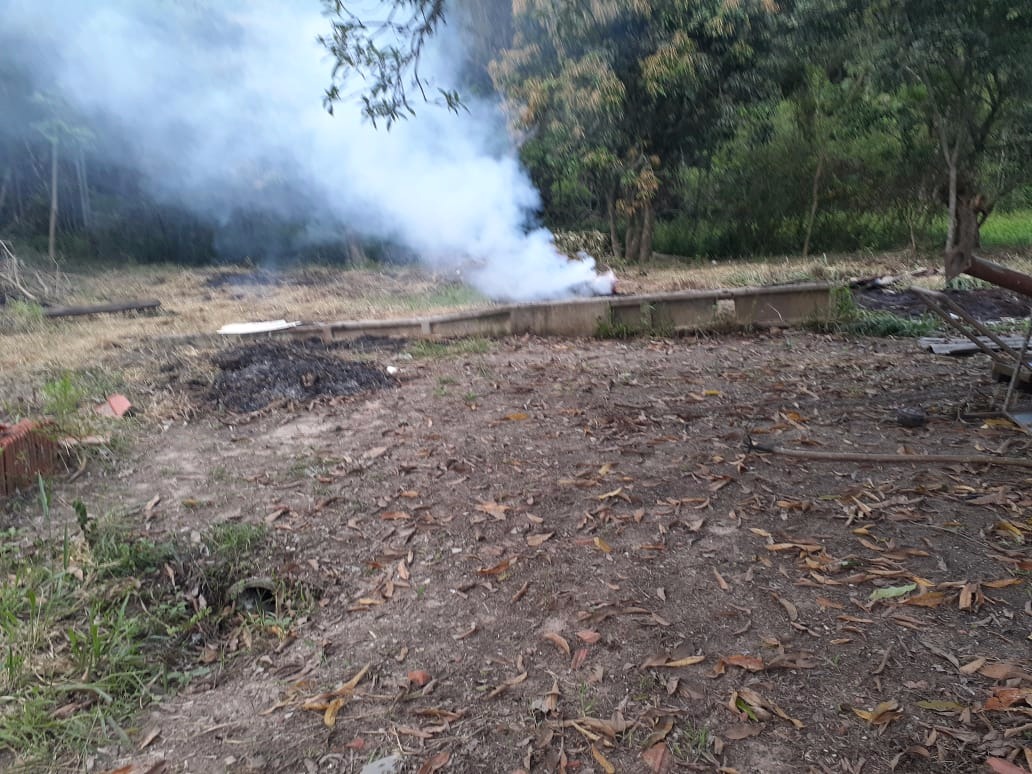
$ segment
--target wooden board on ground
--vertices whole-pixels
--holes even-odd
[[[936,354],[955,355],[963,355],[972,354],[982,351],[974,341],[966,337],[947,338],[943,337],[925,337],[919,339],[918,343],[920,347]],[[1007,346],[1015,350],[1020,350],[1024,341],[1024,335],[1001,335],[997,337]],[[987,337],[978,337],[978,340],[991,350],[999,350],[998,345]]]

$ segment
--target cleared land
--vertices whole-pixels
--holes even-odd
[[[8,415],[37,414],[47,407],[64,424],[112,440],[52,479],[47,509],[33,495],[4,505],[6,597],[33,586],[24,562],[35,558],[84,600],[129,599],[122,621],[162,620],[150,633],[175,679],[154,679],[132,693],[143,712],[117,716],[105,642],[133,639],[107,615],[55,610],[31,657],[4,670],[0,763],[45,769],[100,741],[101,751],[83,754],[98,771],[124,761],[165,760],[173,771],[350,771],[395,754],[406,771],[982,771],[991,756],[1030,766],[1032,486],[1032,442],[1016,426],[979,416],[1002,397],[983,356],[960,360],[923,354],[911,339],[871,339],[816,332],[727,333],[669,340],[476,340],[438,344],[380,341],[262,353],[263,368],[319,379],[328,357],[398,373],[355,394],[272,404],[252,414],[231,413],[219,405],[229,364],[251,362],[212,330],[243,319],[326,319],[382,316],[481,303],[458,286],[401,269],[389,273],[313,271],[252,282],[250,272],[154,272],[93,278],[74,301],[159,296],[161,314],[59,321],[9,320],[0,354]],[[899,272],[917,268],[890,261],[877,268],[831,264],[724,267],[626,276],[624,289],[663,289]],[[907,455],[897,464],[797,458],[748,450],[748,440],[808,452]],[[140,411],[128,422],[95,419],[88,405],[117,387]],[[26,714],[28,678],[57,690]],[[900,407],[921,407],[928,422],[912,429],[896,421]],[[9,740],[34,720],[49,724],[20,749]],[[60,735],[77,718],[90,718],[92,733]],[[922,454],[955,455],[956,461],[921,464]]]

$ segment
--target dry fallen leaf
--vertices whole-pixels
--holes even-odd
[[[762,659],[756,657],[739,654],[721,658],[721,662],[729,666],[735,666],[751,672],[756,672],[763,671],[764,667],[764,663]]]
[[[478,568],[477,572],[481,575],[492,576],[496,576],[501,575],[506,572],[515,561],[515,557],[510,557],[489,568]]]
[[[588,644],[594,644],[601,638],[601,634],[599,632],[591,630],[581,630],[577,632],[577,637],[584,642]]]
[[[538,547],[551,538],[554,534],[554,532],[549,532],[547,533],[529,535],[526,540],[529,547]]]
[[[1028,770],[1014,764],[1002,758],[990,757],[985,761],[991,770],[997,774],[1029,774]]]
[[[549,632],[543,635],[543,639],[550,641],[562,652],[567,655],[570,655],[571,651],[570,646],[567,640],[557,633],[553,632]]]
[[[612,548],[600,537],[595,537],[593,541],[594,545],[605,554],[609,554],[612,552]]]
[[[450,752],[446,751],[441,751],[436,754],[424,762],[418,770],[417,774],[434,774],[444,768],[448,763],[450,759]]]
[[[650,747],[643,752],[641,758],[652,774],[667,774],[674,768],[674,761],[670,752],[665,743],[661,742]]]
[[[410,683],[418,687],[424,687],[432,679],[430,674],[424,670],[413,670],[408,672],[407,677]]]
[[[755,723],[736,723],[728,728],[722,733],[722,737],[734,741],[736,741],[759,735],[763,729],[762,725]]]
[[[719,587],[726,592],[730,592],[731,588],[722,575],[718,572],[716,568],[712,570]]]
[[[894,700],[889,700],[880,703],[872,710],[862,710],[854,707],[853,710],[855,714],[873,725],[886,725],[902,716],[898,701]]]
[[[615,774],[616,770],[614,766],[608,761],[595,745],[591,745],[591,750],[592,756],[607,774]]]
[[[575,671],[581,667],[586,659],[589,652],[587,648],[580,648],[575,652],[571,661],[571,670]]]
[[[505,521],[506,517],[506,513],[510,510],[509,506],[503,505],[492,501],[490,502],[480,502],[475,506],[475,510],[485,513],[490,515],[499,521]]]

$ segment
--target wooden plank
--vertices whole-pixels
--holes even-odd
[[[54,307],[44,308],[42,313],[44,317],[53,318],[81,316],[94,314],[115,313],[156,309],[161,305],[161,301],[154,299],[121,302],[101,305],[83,306]]]
[[[971,354],[982,350],[970,338],[957,338],[925,337],[918,340],[919,346],[936,354],[954,355]],[[1000,336],[1001,340],[1009,347],[1019,351],[1024,341],[1024,336]],[[986,337],[977,337],[982,344],[992,350],[998,350],[1001,348],[995,342]]]

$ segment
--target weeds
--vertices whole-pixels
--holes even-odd
[[[248,614],[235,609],[231,587],[261,569],[259,553],[267,533],[259,526],[228,524],[211,527],[198,542],[149,541],[118,520],[92,518],[81,503],[75,504],[79,532],[53,537],[18,547],[18,533],[6,532],[0,547],[0,571],[6,581],[0,588],[0,698],[0,762],[21,768],[45,770],[77,766],[89,751],[102,745],[130,745],[128,727],[137,711],[206,668],[198,652],[198,642],[223,652],[226,631],[247,624]],[[45,522],[50,523],[50,496],[41,480],[39,503]],[[277,607],[277,615],[290,614],[290,604]]]
[[[491,348],[491,342],[483,338],[475,337],[448,341],[419,340],[411,343],[406,350],[413,358],[437,358],[468,354],[483,354],[489,352]]]
[[[17,299],[8,299],[6,303],[1,307],[2,311],[0,315],[0,331],[12,333],[20,333],[41,330],[43,322],[43,310],[39,303]]]
[[[812,327],[819,331],[859,336],[884,337],[917,337],[930,335],[938,330],[938,320],[929,314],[918,318],[904,318],[888,312],[864,310],[857,305],[848,287],[839,287],[832,290],[832,309],[828,320],[814,322]]]

